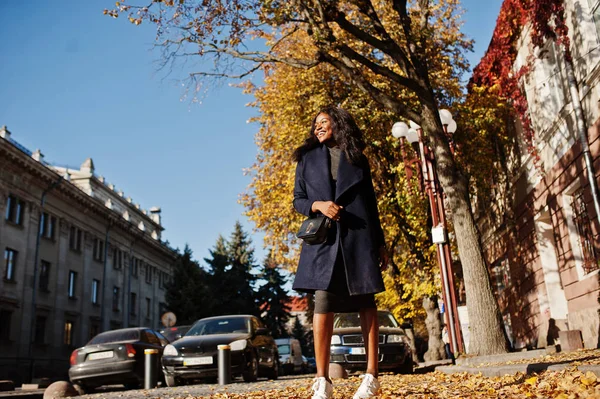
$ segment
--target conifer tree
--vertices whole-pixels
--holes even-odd
[[[290,297],[284,287],[286,283],[286,279],[281,273],[273,259],[270,252],[264,261],[260,279],[265,281],[265,284],[260,287],[257,292],[259,305],[262,311],[262,319],[270,330],[274,338],[280,338],[289,336],[286,325],[290,317],[290,308],[289,301]]]
[[[178,325],[188,324],[192,323],[198,319],[207,316],[206,309],[202,304],[206,297],[210,297],[207,285],[207,273],[199,266],[198,262],[192,259],[192,251],[187,244],[183,252],[178,254],[173,270],[173,278],[166,285],[165,299],[167,304],[168,309],[175,313]]]
[[[211,258],[204,258],[209,267],[209,278],[212,294],[212,304],[210,311],[212,315],[239,314],[251,314],[258,315],[259,311],[253,286],[256,278],[251,272],[254,266],[253,250],[251,246],[251,241],[243,230],[240,223],[236,222],[230,241],[226,241],[221,235],[210,252]]]
[[[239,221],[237,221],[228,244],[228,251],[231,267],[228,276],[227,282],[234,291],[234,295],[230,298],[234,309],[239,313],[258,315],[260,314],[259,308],[254,287],[257,277],[251,273],[253,268],[255,267],[254,250],[251,246],[251,240],[243,229]]]

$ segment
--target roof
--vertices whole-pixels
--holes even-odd
[[[307,297],[295,296],[291,296],[290,299],[289,304],[291,309],[289,310],[292,312],[306,312],[308,309],[308,299]]]

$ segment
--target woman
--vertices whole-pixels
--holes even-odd
[[[294,151],[294,158],[297,163],[294,193],[294,207],[298,212],[307,216],[322,214],[336,222],[331,224],[326,243],[303,246],[293,288],[299,291],[315,293],[315,306],[313,328],[317,374],[313,388],[313,399],[329,399],[334,389],[329,376],[330,349],[334,312],[360,312],[361,324],[367,359],[367,371],[353,399],[365,399],[376,395],[379,389],[378,374],[378,340],[379,332],[374,294],[385,290],[381,274],[387,265],[388,259],[368,162],[363,153],[365,145],[361,132],[351,115],[341,108],[330,106],[322,109],[313,120],[309,136],[301,146]]]

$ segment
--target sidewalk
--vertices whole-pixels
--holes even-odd
[[[466,356],[457,359],[456,365],[438,365],[444,361],[419,364],[413,375],[385,373],[379,377],[383,388],[382,397],[435,398],[459,397],[476,399],[482,397],[515,398],[534,397],[588,398],[600,392],[600,349],[548,354],[545,349],[491,356],[470,357]],[[309,398],[313,375],[285,376],[276,381],[262,379],[254,383],[245,383],[239,379],[227,386],[212,384],[197,384],[178,387],[142,390],[105,389],[93,394],[82,396],[81,399],[101,399],[114,398],[127,399],[182,398],[240,399],[257,398]],[[349,399],[360,384],[359,376],[353,375],[346,379],[333,379],[337,397]],[[44,390],[0,392],[0,399],[42,399]],[[578,395],[572,395],[577,390]]]
[[[488,377],[497,377],[522,373],[526,375],[546,371],[559,371],[576,367],[581,372],[592,372],[600,378],[600,349],[589,349],[570,352],[548,353],[546,349],[527,351],[496,355],[472,357],[461,357],[456,360],[455,365],[435,367],[435,370],[446,374],[464,373],[479,374]]]

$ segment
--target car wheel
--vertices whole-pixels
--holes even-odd
[[[177,385],[177,381],[175,377],[173,376],[164,375],[164,379],[167,387],[176,387]]]
[[[255,354],[253,353],[249,356],[251,356],[250,360],[246,366],[246,368],[243,373],[243,380],[246,382],[253,382],[257,380],[258,376],[258,360]]]
[[[77,392],[81,395],[89,394],[94,392],[94,387],[92,387],[82,384],[73,384],[73,386]]]

